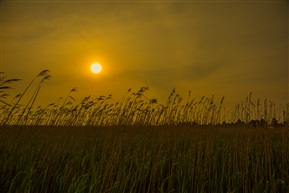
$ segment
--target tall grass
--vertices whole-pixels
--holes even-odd
[[[20,80],[14,79],[6,80],[5,77],[1,79],[0,86],[0,90],[2,94],[0,98],[1,106],[1,110],[0,121],[1,125],[39,125],[62,126],[112,126],[119,125],[126,126],[137,125],[141,126],[156,125],[197,124],[202,125],[214,125],[224,123],[230,123],[243,122],[248,124],[252,121],[262,121],[268,124],[276,120],[280,123],[288,124],[289,120],[289,103],[281,107],[281,112],[276,112],[275,104],[267,99],[261,100],[253,101],[251,92],[243,103],[237,105],[233,111],[228,112],[223,104],[224,102],[224,96],[220,101],[216,101],[215,96],[207,97],[204,96],[199,99],[191,98],[191,94],[189,91],[188,100],[184,101],[182,97],[173,89],[168,98],[165,104],[160,104],[157,99],[150,99],[146,97],[146,92],[150,89],[147,87],[141,87],[139,91],[132,93],[130,88],[121,102],[112,102],[112,95],[94,98],[86,97],[78,103],[74,98],[73,94],[76,90],[76,88],[71,89],[61,106],[59,100],[55,103],[50,104],[44,108],[43,107],[33,108],[33,105],[37,97],[43,81],[49,79],[48,70],[44,70],[37,75],[29,84],[22,94],[15,97],[16,102],[9,103],[5,102],[6,93],[4,92],[7,88],[6,84]],[[43,77],[39,82],[28,103],[26,104],[20,104],[21,99],[27,92],[31,85],[35,82],[38,77]]]
[[[18,99],[16,103],[7,111],[7,115],[3,120],[1,125],[5,125],[10,119],[10,118],[13,114],[14,110],[18,107],[18,105],[22,98],[33,83],[38,77],[44,77],[40,82],[37,87],[37,88],[34,93],[29,102],[26,106],[22,111],[22,112],[18,118],[17,123],[18,124],[25,112],[29,104],[33,99],[34,102],[40,89],[40,87],[44,80],[46,80],[52,77],[46,74],[50,71],[48,70],[43,70],[36,76],[31,81],[23,92],[22,94],[18,95]],[[5,84],[21,80],[19,79],[10,79],[6,80],[6,77],[2,77],[1,75],[0,83],[1,87],[0,86],[0,91],[1,93],[4,92],[3,89],[6,89],[11,87],[3,86]],[[2,100],[3,96],[3,94],[1,97]],[[5,107],[5,106],[1,108],[1,109]],[[12,105],[7,105],[10,106]],[[7,104],[6,102],[5,104]],[[32,109],[32,106],[31,107]]]
[[[244,193],[253,192],[289,192],[289,136],[288,129],[282,128],[275,130],[265,130],[260,128],[252,129],[241,127],[183,126],[115,127],[82,127],[6,126],[1,130],[0,141],[0,168],[1,190],[5,192],[40,192],[44,193],[55,192],[77,192],[81,193],[96,192],[212,192],[240,192]]]
[[[218,102],[214,96],[194,99],[189,91],[187,101],[173,89],[165,103],[161,105],[158,100],[146,97],[149,87],[142,87],[136,92],[129,89],[120,102],[113,102],[112,96],[100,96],[96,98],[86,97],[79,102],[73,97],[76,88],[71,89],[65,97],[44,107],[33,107],[44,81],[50,78],[46,71],[42,71],[33,79],[22,93],[15,96],[10,103],[7,101],[10,84],[20,79],[9,79],[1,76],[0,83],[0,124],[0,192],[62,193],[69,192],[89,193],[102,192],[150,192],[238,192],[242,193],[257,192],[289,193],[289,132],[288,128],[289,114],[289,103],[281,107],[281,112],[275,111],[275,104],[268,99],[254,101],[251,92],[243,103],[237,105],[233,111],[226,110],[224,103],[224,97]],[[27,103],[23,103],[22,97],[31,94]],[[34,91],[30,88],[32,84],[36,84]]]

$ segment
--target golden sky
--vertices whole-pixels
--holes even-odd
[[[78,92],[72,95],[79,101],[90,94],[94,97],[112,94],[115,100],[120,100],[130,87],[136,92],[141,86],[147,86],[151,89],[145,95],[150,98],[157,98],[162,102],[167,98],[173,88],[186,99],[188,91],[192,91],[192,97],[197,98],[214,95],[220,98],[225,95],[227,103],[242,101],[252,91],[254,96],[263,98],[268,97],[276,102],[285,103],[288,99],[288,1],[156,1],[33,1],[9,1],[1,1],[1,70],[8,78],[21,78],[22,82],[13,83],[14,90],[8,92],[17,94],[22,92],[27,84],[41,71],[46,69],[50,69],[51,80],[44,83],[37,102],[47,104],[57,101],[59,97],[65,97],[72,87],[77,87]],[[103,71],[98,74],[91,73],[90,66],[94,61],[102,64]]]

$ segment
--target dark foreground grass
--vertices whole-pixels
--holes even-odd
[[[272,129],[227,127],[183,126],[135,127],[47,127],[41,126],[13,127],[5,126],[0,129],[0,187],[2,192],[37,193],[96,192],[147,192],[151,193],[158,192],[245,192],[289,192],[289,133],[287,128]]]

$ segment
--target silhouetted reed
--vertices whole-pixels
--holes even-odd
[[[11,103],[5,102],[8,95],[5,91],[10,88],[7,84],[19,81],[21,79],[6,79],[6,77],[1,77],[0,88],[1,94],[0,101],[2,113],[0,119],[1,125],[40,125],[63,126],[112,126],[116,125],[127,126],[135,125],[139,126],[158,125],[195,124],[202,125],[215,125],[223,123],[234,123],[243,122],[247,124],[252,123],[252,121],[264,121],[268,124],[271,124],[272,120],[278,123],[283,123],[287,124],[289,119],[289,104],[280,107],[281,112],[276,112],[275,103],[265,98],[263,103],[259,97],[257,101],[253,101],[251,92],[245,101],[235,107],[233,111],[227,113],[224,104],[224,96],[220,101],[216,101],[215,96],[207,97],[204,96],[199,99],[192,98],[190,91],[188,95],[188,99],[184,102],[183,97],[178,94],[174,88],[170,94],[165,104],[159,104],[158,99],[150,99],[146,96],[146,92],[149,91],[149,87],[142,87],[136,92],[131,92],[130,88],[120,102],[113,102],[111,95],[107,96],[100,96],[94,99],[88,96],[78,103],[72,93],[77,92],[76,88],[71,89],[65,98],[60,97],[56,103],[52,103],[45,108],[41,107],[33,109],[33,107],[43,82],[51,77],[48,73],[48,70],[44,70],[33,79],[22,93],[14,97]],[[32,84],[38,77],[43,77],[37,85],[27,104],[20,104],[21,99],[25,95]],[[63,99],[62,106],[60,104]]]

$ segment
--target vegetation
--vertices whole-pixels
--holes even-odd
[[[44,108],[40,106],[36,109],[32,109],[43,82],[51,77],[48,70],[44,70],[37,75],[29,84],[23,93],[15,96],[11,103],[5,102],[5,98],[9,95],[3,92],[12,87],[6,85],[19,80],[20,79],[7,79],[3,76],[0,80],[0,111],[1,109],[0,122],[1,125],[37,125],[60,126],[117,126],[115,125],[128,126],[169,125],[184,124],[214,125],[224,123],[236,123],[237,121],[247,123],[254,121],[262,121],[268,124],[277,122],[287,124],[289,120],[289,103],[282,106],[279,112],[276,112],[274,103],[266,99],[262,102],[259,98],[256,102],[252,100],[252,92],[246,99],[244,103],[237,105],[235,109],[231,112],[227,111],[223,105],[224,97],[219,102],[215,102],[214,96],[208,97],[203,96],[200,100],[192,99],[190,91],[186,102],[184,102],[182,97],[173,89],[165,104],[158,104],[157,99],[149,99],[145,96],[145,92],[150,89],[147,87],[142,87],[137,93],[131,93],[131,89],[128,90],[122,101],[113,103],[111,100],[112,96],[100,96],[91,100],[90,96],[86,97],[78,104],[71,94],[77,91],[76,88],[71,89],[61,106],[60,103],[62,97],[55,103],[50,104]],[[20,104],[22,98],[33,83],[40,78],[39,82],[28,103],[26,104]]]
[[[10,83],[21,81],[17,79],[7,79],[3,75],[0,80],[0,124],[0,192],[17,193],[29,192],[34,193],[60,193],[73,192],[84,193],[107,192],[147,192],[151,193],[164,192],[238,192],[243,193],[256,192],[281,193],[289,192],[289,138],[288,121],[289,104],[285,105],[280,113],[276,113],[274,103],[268,100],[253,102],[251,93],[244,103],[237,105],[233,112],[227,112],[223,104],[224,98],[216,103],[214,97],[203,97],[199,100],[191,99],[190,92],[186,102],[173,90],[165,104],[158,104],[157,99],[149,99],[144,95],[148,88],[143,86],[138,92],[132,94],[130,89],[121,102],[112,103],[111,96],[101,96],[95,99],[86,96],[79,104],[72,96],[77,90],[73,87],[61,103],[61,97],[56,103],[52,103],[46,107],[33,108],[43,82],[49,79],[48,70],[39,73],[29,84],[23,93],[14,97],[10,103],[6,100],[8,96],[7,89],[11,88]],[[31,84],[37,84],[27,104],[23,104],[22,98],[32,88]]]
[[[151,192],[267,192],[289,192],[289,137],[288,128],[271,129],[235,127],[189,126],[109,127],[61,127],[39,126],[6,126],[1,130],[0,143],[0,167],[1,191],[6,192],[40,192],[44,193],[55,192]]]

